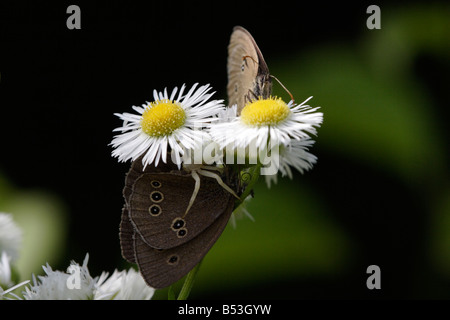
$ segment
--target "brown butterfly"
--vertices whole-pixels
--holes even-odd
[[[272,91],[272,82],[268,67],[261,52],[252,36],[247,30],[240,26],[236,26],[233,30],[228,48],[228,59],[227,63],[228,79],[227,91],[229,100],[229,106],[237,104],[238,116],[246,103],[258,98],[260,96],[265,99],[269,97]]]
[[[138,159],[132,163],[131,168],[126,177],[123,193],[125,200],[120,226],[120,241],[123,257],[129,262],[138,264],[140,272],[148,285],[155,288],[163,288],[169,286],[184,276],[196,265],[200,262],[219,237],[226,226],[233,210],[236,199],[231,193],[226,190],[213,178],[200,175],[200,187],[188,212],[186,212],[196,183],[190,172],[183,169],[179,170],[176,165],[172,164],[161,163],[156,167],[149,165],[144,169],[140,160]],[[226,182],[232,189],[237,190],[237,181],[230,176],[222,175]]]

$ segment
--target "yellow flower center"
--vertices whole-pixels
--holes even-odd
[[[261,98],[246,105],[241,112],[241,121],[248,125],[257,126],[261,126],[274,125],[279,123],[284,120],[289,116],[291,112],[289,108],[285,102],[283,102],[281,98],[271,97],[268,99],[261,99]]]
[[[142,115],[141,125],[143,132],[149,135],[158,137],[170,135],[174,131],[184,125],[186,117],[184,109],[176,102],[165,99],[163,100],[152,102]]]

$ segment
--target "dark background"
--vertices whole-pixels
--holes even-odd
[[[309,77],[322,78],[321,86],[292,90],[299,100],[315,95],[310,105],[322,105],[324,122],[312,152],[320,158],[317,167],[304,175],[296,175],[292,182],[284,180],[266,196],[277,202],[277,191],[298,188],[312,190],[313,200],[325,207],[323,218],[335,224],[348,240],[347,262],[338,263],[337,271],[315,272],[283,277],[283,268],[271,268],[253,282],[210,288],[202,283],[200,270],[198,292],[194,286],[192,298],[450,298],[449,248],[445,245],[449,229],[442,229],[448,209],[448,103],[449,61],[448,50],[416,46],[409,65],[409,73],[428,98],[431,128],[437,132],[438,141],[427,141],[440,150],[437,161],[418,164],[427,174],[414,178],[406,174],[397,174],[376,159],[380,146],[372,153],[346,152],[348,141],[328,138],[341,136],[333,131],[361,120],[351,112],[335,118],[326,115],[334,104],[352,104],[349,100],[340,100],[339,90],[355,95],[360,94],[357,84],[340,88],[327,88],[328,74],[318,74],[320,69],[306,68],[304,72],[281,77],[289,71],[292,57],[317,50],[323,53],[324,65],[334,62],[333,52],[319,47],[330,43],[345,46],[351,51],[375,34],[388,34],[393,14],[428,5],[420,2],[401,2],[394,5],[379,3],[382,14],[382,30],[366,29],[367,4],[270,2],[240,1],[212,2],[149,1],[144,5],[128,1],[77,2],[81,9],[81,30],[68,30],[66,24],[68,3],[2,1],[0,8],[0,73],[1,143],[0,172],[13,194],[23,190],[38,189],[55,196],[64,204],[66,227],[62,240],[64,249],[55,257],[41,257],[41,262],[54,261],[54,268],[65,269],[72,258],[81,263],[87,251],[90,256],[90,268],[92,276],[126,266],[120,255],[118,228],[123,202],[121,192],[128,165],[111,158],[112,130],[122,123],[112,113],[131,112],[131,107],[152,99],[153,90],[171,89],[175,86],[210,83],[217,92],[215,98],[226,98],[226,72],[227,46],[233,26],[242,25],[252,33],[264,55],[271,71],[289,88],[296,87],[292,79],[298,77],[307,83]],[[382,272],[382,290],[372,292],[366,288],[366,267],[372,264],[380,265]],[[343,65],[339,76],[348,80],[352,72]],[[355,148],[371,150],[370,139]],[[7,211],[9,199],[3,198],[0,211]],[[427,145],[417,144],[420,154],[429,152]],[[228,263],[239,269],[240,257],[236,257]],[[249,227],[258,229],[258,212],[251,212],[257,219]],[[272,219],[284,219],[281,213],[272,211]],[[354,137],[362,135],[356,127],[351,129]],[[321,101],[320,92],[330,99]],[[267,255],[267,263],[276,258]],[[378,71],[368,63],[367,69]],[[387,110],[396,110],[393,103]],[[253,268],[264,268],[264,263]]]

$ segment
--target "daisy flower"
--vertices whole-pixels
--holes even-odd
[[[291,167],[303,174],[304,171],[310,170],[317,161],[317,157],[306,150],[314,144],[313,139],[307,138],[303,140],[293,140],[289,146],[281,146],[279,153],[279,157],[278,170],[280,171],[275,174],[271,175],[265,175],[266,184],[270,188],[272,182],[277,184],[277,177],[280,172],[282,177],[288,176],[291,180],[293,177]]]
[[[43,268],[46,276],[37,276],[33,275],[33,283],[23,291],[23,299],[28,300],[147,300],[151,299],[154,293],[155,289],[148,287],[140,274],[133,269],[126,271],[115,271],[108,279],[108,273],[104,272],[98,277],[93,278],[90,274],[87,264],[88,264],[89,255],[87,254],[81,266],[77,263],[72,261],[66,272],[58,271],[54,271],[47,263]]]
[[[10,288],[14,284],[11,277],[11,274],[10,259],[6,252],[2,252],[1,254],[0,261],[0,289]]]
[[[107,273],[102,274],[97,282],[98,288],[93,299],[98,300],[110,299],[113,300],[150,300],[155,292],[155,289],[148,286],[145,282],[140,273],[131,268],[127,271],[121,271],[115,270],[113,274],[107,279]]]
[[[318,108],[312,108],[305,104],[312,96],[297,106],[292,100],[287,104],[279,98],[273,97],[266,99],[259,99],[251,102],[246,105],[241,112],[240,116],[235,118],[229,122],[219,123],[211,127],[210,134],[222,147],[237,149],[241,148],[256,147],[257,150],[264,149],[268,146],[289,145],[292,140],[299,140],[306,139],[317,133],[316,128],[322,123],[323,117],[323,113],[317,112]]]
[[[10,258],[6,252],[2,252],[0,258],[0,300],[7,299],[11,300],[14,299],[21,299],[12,292],[22,286],[28,283],[30,281],[24,281],[20,283],[15,285],[15,283],[12,278],[13,278],[12,273],[10,262]]]
[[[38,280],[34,274],[32,276],[33,281],[30,287],[26,287],[22,297],[26,300],[90,300],[94,298],[96,287],[96,279],[92,278],[87,267],[88,259],[88,255],[86,255],[82,266],[72,261],[66,272],[58,271],[54,271],[48,263],[42,267],[45,273],[45,276],[38,276]]]
[[[168,95],[167,89],[162,92],[154,91],[153,95],[154,101],[145,103],[141,107],[135,106],[131,107],[138,114],[125,113],[116,115],[123,121],[123,126],[113,130],[122,132],[113,138],[111,144],[114,149],[111,156],[117,157],[119,161],[135,160],[141,156],[144,167],[153,163],[157,166],[160,160],[167,162],[167,152],[171,150],[172,160],[181,168],[182,157],[186,150],[192,150],[201,147],[203,141],[209,138],[208,132],[200,129],[209,127],[219,111],[223,109],[223,100],[214,100],[208,101],[214,93],[209,93],[211,88],[209,84],[198,87],[196,82],[186,94],[184,94],[186,86],[182,86],[179,92],[177,87]]]
[[[6,252],[13,263],[18,259],[19,255],[19,250],[21,246],[22,240],[22,231],[14,221],[12,215],[7,213],[0,212],[0,252]]]

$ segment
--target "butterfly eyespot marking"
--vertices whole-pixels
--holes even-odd
[[[236,83],[235,85],[234,90],[236,93],[238,91],[238,87]]]
[[[162,186],[161,182],[157,181],[158,180],[154,180],[150,182],[152,183],[151,184],[153,188],[160,188]]]
[[[178,230],[177,235],[178,238],[182,238],[186,236],[187,234],[187,230],[186,228],[182,228]]]
[[[244,72],[245,68],[244,64],[242,64],[241,67],[241,71]]]
[[[153,191],[152,193],[151,191],[150,198],[153,202],[158,203],[162,201],[163,201],[164,197],[164,196],[161,192],[157,191]]]
[[[154,204],[149,207],[149,213],[153,216],[159,216],[162,212],[162,210],[160,206],[156,204]]]
[[[177,255],[173,255],[169,257],[167,261],[168,264],[173,265],[177,264],[178,260],[178,256]]]
[[[181,228],[185,225],[185,221],[181,218],[175,218],[173,221],[172,226],[171,226],[174,231],[175,231]]]

